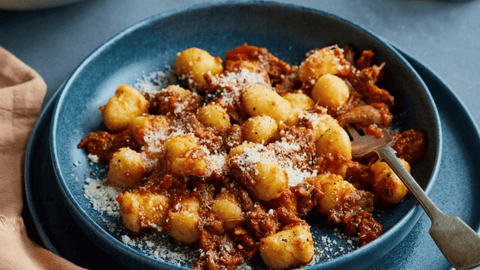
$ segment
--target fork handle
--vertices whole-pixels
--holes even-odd
[[[386,161],[393,170],[410,190],[422,206],[429,216],[432,222],[432,225],[429,232],[438,247],[448,261],[457,269],[471,269],[480,265],[480,237],[477,233],[458,217],[445,214],[436,206],[414,179],[396,156],[396,152],[388,144],[376,150],[382,160]]]
[[[376,150],[381,160],[384,160],[404,183],[407,187],[410,190],[432,220],[443,213],[426,194],[416,181],[406,169],[397,157],[395,150],[388,145],[384,145],[386,146],[381,147]]]

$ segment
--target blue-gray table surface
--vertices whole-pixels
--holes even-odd
[[[476,124],[480,124],[480,41],[480,1],[394,0],[387,1],[381,0],[299,0],[278,2],[291,3],[326,11],[354,22],[381,36],[428,66],[442,78],[460,98],[470,112]],[[150,0],[89,0],[62,7],[35,11],[8,11],[0,10],[0,44],[38,72],[46,81],[48,88],[45,100],[49,100],[61,84],[81,62],[88,55],[102,43],[131,24],[161,12],[197,3],[208,2],[199,0],[180,0],[172,1]]]
[[[292,3],[326,11],[354,22],[372,31],[396,45],[434,70],[459,96],[471,113],[477,124],[480,123],[480,69],[480,1],[396,0],[385,1],[381,0],[298,0],[278,2]],[[209,2],[200,0],[178,0],[174,1],[156,0],[88,0],[67,6],[46,10],[22,12],[0,10],[0,45],[10,51],[37,71],[44,79],[48,85],[47,100],[82,60],[102,43],[126,27],[138,21],[161,12],[196,3]]]

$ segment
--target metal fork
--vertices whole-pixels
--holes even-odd
[[[380,159],[388,164],[414,195],[431,219],[432,225],[429,232],[438,247],[448,261],[457,269],[471,269],[480,265],[480,235],[477,233],[458,217],[448,215],[442,212],[426,194],[398,159],[395,150],[389,145],[393,142],[393,137],[387,129],[382,129],[383,137],[379,138],[367,135],[361,136],[353,126],[347,126],[346,130],[350,135],[352,139],[352,156],[359,157],[365,156],[374,152],[378,155]]]

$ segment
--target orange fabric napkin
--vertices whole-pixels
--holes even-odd
[[[22,177],[24,152],[32,128],[40,112],[41,106],[46,89],[46,85],[40,75],[12,54],[0,47],[0,181],[0,269],[10,270],[25,269],[83,269],[60,257],[40,246],[28,238],[21,214],[23,205],[22,196]]]

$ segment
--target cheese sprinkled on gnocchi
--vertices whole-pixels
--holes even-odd
[[[311,232],[311,225],[319,226],[308,216],[321,215],[321,224],[332,227],[357,240],[360,247],[382,235],[382,224],[371,214],[378,205],[387,206],[400,203],[408,194],[407,189],[388,166],[372,157],[353,159],[350,139],[344,128],[350,124],[370,135],[379,136],[379,128],[388,128],[392,120],[393,96],[377,85],[385,71],[386,63],[374,64],[374,51],[366,50],[357,58],[352,46],[339,47],[335,45],[311,50],[298,66],[283,61],[264,48],[244,44],[227,52],[224,58],[200,48],[188,48],[178,53],[173,68],[176,83],[157,88],[120,85],[105,105],[99,106],[106,131],[93,131],[79,143],[78,148],[85,148],[91,162],[108,164],[107,180],[101,185],[109,185],[116,192],[110,194],[109,213],[120,208],[122,225],[132,234],[122,236],[122,242],[129,244],[134,243],[133,235],[166,232],[179,243],[196,246],[200,250],[194,269],[234,269],[258,255],[269,269],[290,269],[314,263],[337,243],[323,236],[316,239]],[[418,130],[409,130],[395,134],[394,146],[407,169],[424,154],[425,143],[424,133]],[[87,196],[96,197],[89,187]],[[153,248],[155,243],[148,240],[148,247]]]

